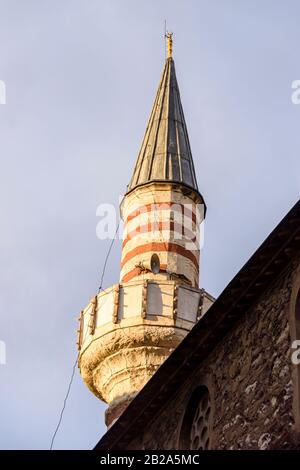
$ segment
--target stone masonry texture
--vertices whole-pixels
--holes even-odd
[[[167,406],[156,415],[144,430],[139,431],[136,438],[128,445],[128,449],[144,449],[148,450],[165,449],[181,449],[180,432],[185,411],[193,390],[200,385],[206,385],[210,393],[212,404],[211,431],[210,430],[211,449],[291,449],[300,448],[296,441],[294,429],[293,400],[293,391],[289,313],[290,297],[296,271],[300,263],[298,258],[265,290],[262,296],[255,301],[251,309],[244,313],[232,329],[194,372],[192,376],[171,396]]]

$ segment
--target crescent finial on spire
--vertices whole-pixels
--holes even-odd
[[[173,33],[169,32],[167,32],[166,35],[168,47],[168,58],[172,58],[173,54]]]

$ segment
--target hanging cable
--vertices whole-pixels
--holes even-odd
[[[110,244],[106,257],[103,268],[101,278],[100,285],[98,290],[98,294],[102,289],[103,283],[105,273],[108,260],[109,256],[115,240],[117,234],[119,229],[120,224],[120,220],[119,220],[114,236]]]
[[[77,363],[78,361],[78,357],[77,355],[76,360],[72,368],[72,372],[68,386],[66,395],[65,396],[62,409],[61,410],[59,420],[51,440],[50,450],[53,450],[53,446],[55,438],[60,427],[65,409],[66,407],[66,405],[70,392],[74,377]]]
[[[66,395],[65,396],[62,408],[60,414],[58,422],[52,437],[50,447],[50,451],[51,449],[52,451],[54,442],[62,421],[67,402],[71,389],[73,381],[75,374],[76,368],[78,361],[79,355],[78,353],[75,363],[73,364],[72,371],[68,386]],[[98,290],[98,294],[102,289],[103,283],[107,264],[113,245],[120,226],[120,220],[119,220],[114,236],[110,244],[105,260],[102,271],[100,285]]]

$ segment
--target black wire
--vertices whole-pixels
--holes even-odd
[[[59,420],[51,440],[50,450],[54,449],[53,448],[54,441],[62,421],[63,416],[66,405],[67,399],[68,399],[72,384],[74,377],[77,364],[78,360],[78,355],[72,369],[72,373],[70,379],[66,395],[64,401],[62,409],[60,415]]]
[[[54,449],[53,448],[54,441],[61,424],[66,405],[70,392],[74,377],[77,364],[78,360],[78,355],[72,369],[72,373],[70,379],[66,395],[65,396],[58,423],[55,430],[51,441],[50,450]],[[120,224],[120,221],[119,221],[113,238],[109,247],[105,260],[102,272],[100,284],[98,292],[100,292],[102,289],[103,282],[107,264],[109,256],[115,240],[115,238],[118,232]]]
[[[101,278],[100,285],[98,291],[98,293],[102,290],[103,282],[104,277],[108,260],[109,256],[115,240],[117,234],[119,229],[120,221],[119,221],[117,225],[117,227],[114,236],[112,240],[108,251],[106,257],[103,268]]]

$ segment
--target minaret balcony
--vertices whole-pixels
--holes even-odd
[[[184,285],[172,280],[160,281],[146,279],[123,284],[115,285],[97,294],[81,313],[78,341],[79,355],[79,366],[84,380],[93,393],[112,407],[131,400],[151,377],[156,370],[166,359],[213,302],[213,298],[204,291]]]

